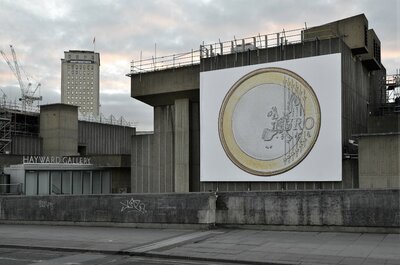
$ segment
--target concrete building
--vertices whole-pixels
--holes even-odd
[[[0,154],[0,170],[2,176],[0,184],[12,184],[4,187],[2,192],[11,193],[20,193],[30,195],[68,194],[96,194],[130,192],[130,154],[131,138],[136,132],[135,128],[121,124],[103,123],[91,121],[78,120],[78,106],[64,104],[41,105],[40,113],[31,112],[31,113],[1,107],[3,117],[11,118],[4,123],[5,118],[1,119],[3,129],[9,133],[8,144]]]
[[[62,103],[74,105],[79,107],[79,111],[83,114],[92,114],[98,117],[100,104],[99,91],[99,77],[100,57],[99,53],[91,51],[72,50],[64,52],[64,57],[61,61],[61,101]]]
[[[367,184],[360,185],[361,175],[365,175],[364,170],[358,168],[368,162],[364,162],[360,165],[358,161],[358,154],[363,154],[362,150],[358,151],[351,143],[357,135],[368,133],[369,122],[372,116],[381,115],[382,108],[386,103],[385,77],[386,71],[380,60],[380,42],[374,31],[368,27],[368,21],[363,14],[315,27],[292,32],[284,32],[221,43],[201,46],[201,51],[178,55],[183,58],[181,63],[177,62],[178,56],[170,56],[170,62],[166,62],[168,57],[164,56],[164,64],[157,64],[157,60],[136,62],[142,68],[137,71],[133,63],[131,74],[131,96],[154,107],[154,135],[135,135],[132,139],[132,152],[131,191],[141,193],[217,191],[295,190],[314,189],[347,189],[371,186]],[[295,181],[261,182],[252,181],[208,182],[200,182],[200,74],[209,71],[275,62],[280,62],[305,58],[315,58],[332,54],[340,54],[341,76],[340,86],[341,92],[341,133],[342,165],[342,181]],[[399,178],[400,174],[397,166],[390,173],[392,178]],[[384,187],[398,187],[397,181],[392,182]],[[398,123],[398,114],[394,114],[396,118],[390,120],[391,123]],[[364,143],[358,147],[363,148]]]

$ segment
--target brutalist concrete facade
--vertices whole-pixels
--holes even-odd
[[[300,43],[292,44],[282,43],[274,48],[254,49],[222,55],[214,54],[200,60],[200,64],[151,72],[131,74],[131,96],[153,106],[154,110],[154,135],[134,136],[132,142],[132,171],[131,176],[132,192],[141,192],[207,191],[211,190],[228,191],[327,189],[359,188],[358,162],[343,155],[342,182],[212,182],[200,183],[200,143],[199,76],[201,72],[234,67],[340,53],[342,68],[342,142],[343,154],[350,152],[352,148],[348,142],[356,134],[366,133],[368,129],[368,116],[378,111],[382,88],[381,82],[387,74],[385,69],[377,59],[373,68],[358,55],[368,51],[368,23],[364,15],[354,17],[309,29],[303,31],[303,38]],[[336,26],[335,31],[325,30]],[[186,102],[183,108],[181,102]]]
[[[0,154],[0,173],[5,172],[6,168],[10,168],[16,166],[23,168],[25,162],[31,157],[36,164],[36,160],[39,156],[43,159],[50,158],[74,157],[81,161],[90,159],[92,166],[91,170],[111,172],[112,178],[111,193],[130,192],[130,170],[131,136],[136,133],[136,129],[132,127],[78,120],[78,114],[77,107],[61,103],[41,106],[41,113],[29,113],[29,120],[32,120],[32,124],[36,124],[38,129],[37,132],[30,131],[31,135],[13,135],[11,143],[11,152],[7,154]],[[43,165],[38,163],[37,170],[58,171],[63,170],[67,170],[63,164],[52,163],[52,167],[47,170]],[[17,182],[23,183],[24,177],[18,178]],[[67,171],[74,171],[74,164]],[[23,117],[24,113],[18,115]],[[16,182],[13,179],[11,183]]]

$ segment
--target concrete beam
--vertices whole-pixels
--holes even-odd
[[[198,99],[198,94],[200,83],[199,79],[200,65],[191,65],[188,66],[151,72],[136,74],[131,75],[131,97],[153,106],[168,105],[172,104],[175,99],[183,98]]]

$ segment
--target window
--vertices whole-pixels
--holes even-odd
[[[82,173],[83,183],[83,194],[90,194],[91,192],[91,172],[87,171],[83,171]]]
[[[83,194],[106,194],[111,192],[111,174],[107,171],[79,171],[81,170],[57,171],[44,170],[40,171],[26,171],[25,176],[25,195],[43,195],[76,194],[76,195]]]
[[[93,194],[100,194],[102,189],[101,188],[101,178],[100,171],[93,171],[92,174],[93,191]]]
[[[111,189],[111,179],[110,172],[106,171],[104,172],[102,172],[102,193],[105,194],[110,193]]]
[[[61,172],[59,171],[52,171],[51,174],[51,194],[61,194],[62,190],[61,189]]]
[[[26,171],[25,182],[25,191],[26,195],[37,195],[37,173],[28,171],[27,173]]]
[[[72,172],[70,171],[63,171],[62,174],[62,194],[71,194],[71,178]]]
[[[38,195],[49,195],[49,172],[47,171],[39,171],[38,174]]]

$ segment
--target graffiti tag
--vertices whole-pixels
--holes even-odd
[[[121,206],[122,204],[121,211],[122,212],[126,211],[124,210],[132,211],[136,211],[142,214],[148,213],[147,212],[145,208],[145,204],[139,200],[135,200],[132,198],[129,200],[124,201],[126,202],[120,202]]]
[[[49,210],[54,210],[54,203],[46,201],[40,200],[39,199],[38,204],[39,208],[45,208]]]

